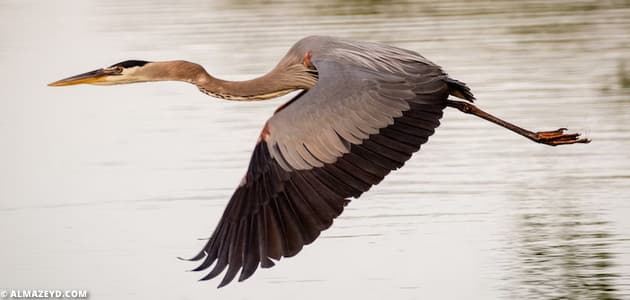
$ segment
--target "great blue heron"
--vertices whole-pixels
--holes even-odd
[[[226,285],[240,272],[239,282],[249,278],[259,266],[269,268],[282,257],[294,256],[306,245],[314,241],[341,213],[351,197],[356,198],[383,179],[390,171],[400,168],[427,140],[439,125],[444,109],[448,106],[493,122],[533,141],[553,146],[558,145],[590,142],[578,134],[565,134],[565,128],[552,131],[532,132],[492,116],[473,105],[474,96],[464,83],[451,78],[437,65],[415,52],[378,43],[359,42],[324,36],[311,36],[297,42],[272,71],[256,79],[238,82],[218,79],[208,74],[200,65],[185,61],[150,62],[137,60],[129,60],[101,69],[53,82],[49,86],[63,86],[84,83],[102,85],[155,81],[184,81],[195,85],[204,93],[227,100],[250,101],[270,99],[297,90],[303,91],[278,108],[264,126],[254,150],[247,172],[231,198],[216,228],[205,246],[192,260],[204,260],[196,271],[207,269],[214,263],[214,267],[202,280],[214,278],[228,268],[219,287]],[[468,102],[447,99],[451,94]]]

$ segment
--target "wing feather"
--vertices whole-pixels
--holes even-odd
[[[248,227],[248,232],[247,230],[245,245],[243,249],[243,267],[240,275],[238,281],[243,281],[250,277],[254,273],[257,268],[259,264],[260,259],[259,242],[259,229],[255,220],[255,218],[258,216],[254,215],[247,218],[246,223]],[[251,251],[247,250],[251,249]]]
[[[427,140],[439,125],[450,85],[455,85],[440,68],[413,52],[396,48],[374,44],[347,44],[328,41],[327,46],[334,50],[313,49],[312,62],[318,70],[319,80],[315,87],[298,95],[280,108],[266,124],[268,134],[256,144],[245,178],[233,195],[217,227],[203,249],[192,260],[203,260],[196,271],[215,266],[202,280],[215,277],[228,268],[219,286],[224,286],[233,280],[240,270],[239,282],[251,277],[258,267],[269,268],[279,259],[296,255],[304,246],[313,242],[342,212],[350,197],[358,197],[380,181],[393,170],[400,168]],[[297,45],[294,49],[308,48],[308,40]],[[457,82],[458,89],[469,91],[463,83]]]

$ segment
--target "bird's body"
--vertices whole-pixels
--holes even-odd
[[[386,45],[369,43],[351,43],[334,38],[310,37],[299,41],[281,61],[277,69],[310,61],[318,76],[317,84],[295,98],[276,112],[266,123],[254,151],[246,176],[232,197],[218,226],[205,247],[194,259],[205,259],[197,270],[205,269],[216,261],[214,268],[206,278],[212,278],[228,267],[223,284],[230,281],[242,267],[241,280],[250,276],[259,264],[263,267],[274,266],[270,259],[293,256],[318,237],[321,231],[329,227],[351,197],[358,197],[391,171],[400,167],[427,139],[438,125],[449,94],[448,76],[437,66],[415,53]]]
[[[474,98],[467,85],[449,77],[441,68],[415,52],[383,44],[352,41],[330,37],[312,36],[298,41],[271,72],[256,79],[239,82],[224,81],[211,76],[199,65],[184,61],[158,62],[129,61],[59,81],[50,85],[66,85],[80,83],[111,84],[147,81],[176,80],[195,84],[204,93],[230,100],[248,101],[269,99],[297,90],[304,90],[279,108],[263,127],[246,173],[229,202],[214,232],[204,247],[192,260],[203,260],[197,270],[214,267],[204,279],[214,278],[228,268],[220,286],[230,283],[240,271],[239,280],[246,280],[260,266],[264,268],[273,266],[275,260],[297,254],[303,246],[312,242],[340,215],[350,198],[357,198],[393,170],[400,168],[428,139],[439,125],[445,107],[451,106],[494,122],[538,142],[553,145],[589,142],[575,134],[564,134],[563,130],[534,133],[508,123],[479,110],[469,103],[447,99],[451,95],[473,102]]]

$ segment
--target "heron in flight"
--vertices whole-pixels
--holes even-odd
[[[351,198],[356,198],[381,181],[388,173],[401,167],[428,139],[439,125],[445,107],[452,107],[492,122],[536,142],[552,146],[591,142],[577,133],[567,134],[565,128],[551,131],[533,132],[504,121],[481,110],[472,104],[475,98],[465,83],[451,78],[437,65],[415,52],[379,43],[362,42],[322,36],[311,36],[298,41],[269,73],[255,79],[243,81],[227,81],[213,77],[200,65],[185,60],[156,62],[129,60],[111,66],[53,82],[49,86],[63,86],[79,84],[109,85],[156,81],[181,81],[191,83],[208,95],[233,101],[256,101],[274,98],[298,90],[302,91],[280,107],[264,125],[254,149],[247,171],[230,200],[215,230],[203,248],[192,260],[202,262],[194,271],[214,267],[202,280],[214,278],[227,269],[219,287],[229,284],[240,271],[239,282],[249,278],[259,266],[267,269],[283,257],[295,256],[305,245],[312,243],[341,213]],[[460,98],[465,101],[451,100],[449,96]]]

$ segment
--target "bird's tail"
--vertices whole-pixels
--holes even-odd
[[[448,86],[450,95],[473,102],[476,99],[472,93],[470,89],[465,83],[449,77],[447,77],[446,81]]]

